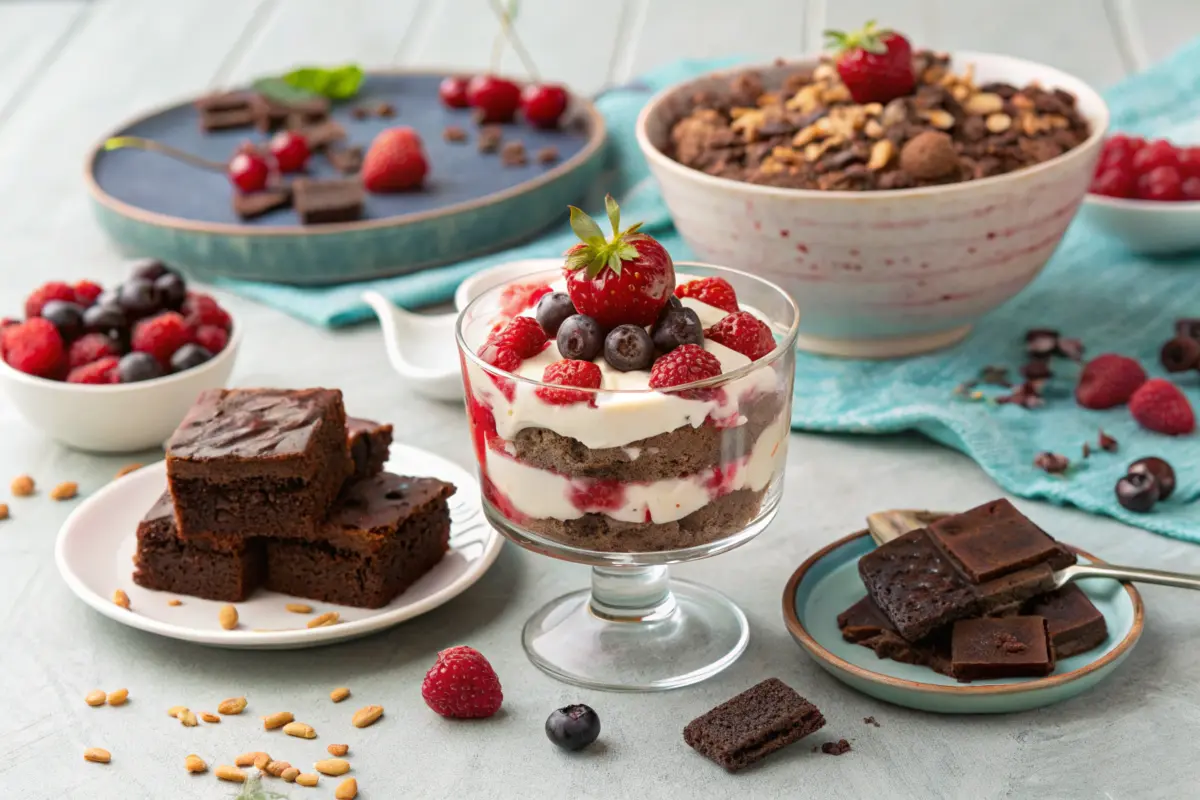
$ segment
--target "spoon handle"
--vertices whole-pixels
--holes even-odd
[[[882,545],[910,531],[924,527],[942,517],[947,516],[949,512],[936,512],[924,510],[900,509],[894,509],[874,513],[867,516],[868,529],[876,544]]]
[[[1148,583],[1196,590],[1200,590],[1200,576],[1182,573],[1118,566],[1087,564],[1077,564],[1055,572],[1055,587],[1059,588],[1071,582],[1081,579],[1095,577],[1109,578],[1118,580]]]

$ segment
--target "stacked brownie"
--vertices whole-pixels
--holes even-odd
[[[449,513],[446,501],[455,487],[435,479],[397,476],[382,472],[391,440],[391,426],[346,417],[339,390],[297,390],[249,389],[205,391],[187,415],[167,445],[168,489],[139,524],[134,580],[144,587],[224,601],[242,601],[259,586],[307,598],[369,608],[383,607],[438,562],[449,546]]]

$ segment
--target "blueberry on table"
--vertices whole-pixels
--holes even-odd
[[[62,338],[66,341],[73,340],[83,333],[84,329],[83,308],[75,303],[59,300],[52,300],[44,304],[41,312],[41,316],[55,326]]]
[[[131,279],[122,285],[119,300],[120,307],[131,317],[139,317],[148,315],[159,309],[160,301],[153,283],[146,279]]]
[[[568,317],[575,315],[577,311],[567,294],[562,292],[552,292],[539,299],[535,309],[535,318],[548,336],[555,336],[563,323]]]
[[[639,325],[625,324],[616,327],[606,336],[604,348],[604,357],[613,368],[623,372],[649,369],[655,358],[654,345],[649,334]]]
[[[1119,479],[1115,488],[1116,495],[1119,503],[1126,509],[1134,512],[1143,513],[1150,511],[1160,498],[1160,488],[1154,477],[1147,472],[1135,472],[1126,475]]]
[[[574,314],[563,321],[557,332],[556,343],[561,354],[565,359],[592,361],[599,355],[604,343],[604,333],[599,324],[592,318],[582,314]]]
[[[126,327],[126,317],[122,309],[116,304],[97,304],[84,310],[82,319],[84,325],[88,332],[95,332],[106,333]]]
[[[212,353],[201,345],[190,343],[179,348],[170,358],[170,364],[172,372],[178,372],[199,366],[212,358]]]
[[[175,273],[168,272],[162,275],[154,281],[154,289],[163,307],[172,310],[179,310],[186,297],[186,284],[183,278]]]
[[[157,259],[148,258],[137,261],[130,267],[129,276],[132,279],[138,279],[152,282],[169,272],[165,264]]]
[[[587,705],[577,704],[557,709],[550,714],[545,723],[546,734],[555,745],[571,751],[580,750],[595,741],[599,737],[601,726],[599,718],[595,711]]]
[[[1156,457],[1146,457],[1133,462],[1129,465],[1128,474],[1146,473],[1153,477],[1158,485],[1158,500],[1166,500],[1173,492],[1176,485],[1176,476],[1172,466],[1163,459]]]
[[[153,356],[142,352],[131,352],[122,357],[118,365],[118,371],[121,383],[131,383],[149,380],[160,377],[164,374],[163,368]]]
[[[681,307],[667,312],[659,320],[653,329],[652,339],[655,346],[662,353],[669,352],[680,346],[687,344],[703,345],[703,327],[696,312],[690,309]]]

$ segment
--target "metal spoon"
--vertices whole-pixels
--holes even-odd
[[[1155,584],[1196,590],[1200,590],[1200,576],[1156,570],[1111,565],[1089,564],[1077,564],[1053,572],[1054,583],[1053,588],[1057,589],[1077,580],[1096,577]],[[909,509],[894,509],[870,514],[867,518],[869,532],[876,543],[881,545],[909,531],[924,527],[949,513]]]

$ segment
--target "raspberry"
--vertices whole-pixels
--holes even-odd
[[[750,312],[740,311],[726,316],[705,331],[705,337],[746,356],[753,361],[766,356],[775,349],[776,343],[769,327]]]
[[[1100,355],[1088,362],[1081,372],[1075,391],[1075,396],[1078,404],[1086,408],[1098,410],[1110,408],[1127,403],[1136,390],[1146,381],[1147,377],[1145,372],[1138,362],[1125,356],[1110,353]]]
[[[138,322],[134,328],[131,341],[131,350],[150,354],[164,366],[168,366],[172,354],[182,346],[192,340],[192,334],[183,316],[175,312],[166,312]]]
[[[84,280],[75,283],[72,288],[75,296],[75,302],[86,308],[94,304],[97,298],[103,291],[102,287],[93,282]]]
[[[1130,412],[1136,421],[1143,427],[1149,430],[1169,435],[1191,434],[1195,427],[1195,418],[1193,410],[1186,397],[1177,386],[1167,380],[1155,378],[1147,381],[1138,388],[1129,401]]]
[[[489,337],[489,341],[498,346],[512,350],[522,359],[534,356],[541,352],[547,344],[547,336],[535,319],[531,317],[516,317],[498,332]]]
[[[721,366],[718,359],[697,344],[685,344],[673,350],[655,361],[651,369],[649,387],[655,389],[662,389],[678,386],[712,377],[721,374]]]
[[[588,361],[563,359],[545,367],[542,380],[546,383],[590,389],[599,389],[602,378],[600,369],[595,363]],[[554,405],[566,405],[582,402],[589,402],[594,405],[594,395],[590,392],[555,389],[543,386],[536,389],[535,394],[547,403]]]
[[[625,488],[621,482],[611,479],[600,479],[571,484],[568,493],[568,500],[578,509],[586,513],[593,512],[614,511],[620,509],[624,503],[625,497]]]
[[[479,351],[479,356],[485,363],[505,372],[513,373],[521,367],[522,359],[512,349],[501,345],[490,339]],[[489,374],[490,379],[510,402],[514,399],[515,385],[513,381],[495,374]]]
[[[3,332],[3,347],[6,362],[14,368],[25,373],[41,377],[53,377],[61,374],[65,361],[65,350],[63,341],[58,331],[52,323],[39,317],[35,317],[23,323],[5,328]]]
[[[67,377],[67,382],[83,384],[114,384],[119,382],[119,358],[112,356],[108,356],[74,368],[70,372]]]
[[[1145,175],[1158,168],[1165,167],[1176,169],[1179,164],[1179,151],[1166,140],[1155,140],[1138,149],[1133,155],[1131,161],[1131,168],[1139,175]]]
[[[83,336],[71,344],[68,353],[68,365],[72,369],[94,362],[104,357],[120,355],[120,350],[114,341],[106,335],[99,333],[91,333]]]
[[[719,277],[708,277],[687,282],[675,288],[675,296],[682,298],[693,298],[699,301],[731,313],[739,311],[735,290],[727,281]]]
[[[454,718],[481,718],[490,717],[498,711],[503,701],[501,684],[493,668],[484,656],[475,649],[465,646],[458,646],[439,652],[435,665],[426,674],[421,689],[422,696],[429,707],[442,716]]]
[[[61,300],[74,303],[76,299],[75,291],[68,284],[61,282],[49,282],[35,290],[25,301],[24,308],[26,318],[31,319],[40,316],[43,306],[48,302],[54,300]]]
[[[214,355],[222,351],[228,342],[228,334],[224,329],[213,325],[203,325],[196,329],[193,335],[193,341],[207,350]]]
[[[211,296],[199,293],[188,293],[181,310],[189,326],[195,330],[204,325],[214,325],[222,328],[228,332],[233,324],[229,315]]]
[[[508,317],[515,317],[522,312],[532,307],[545,295],[551,292],[549,285],[544,283],[529,283],[527,284],[513,284],[504,289],[498,301],[501,312]]]

